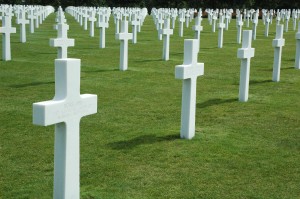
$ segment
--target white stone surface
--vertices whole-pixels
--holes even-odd
[[[185,16],[184,18],[183,13],[180,13],[179,18],[179,36],[182,37],[183,37],[183,24],[185,21]]]
[[[100,38],[99,36],[100,40],[99,47],[101,48],[105,48],[106,44],[105,46],[106,42],[106,28],[110,27],[109,26],[105,19],[105,16],[101,14],[101,15],[98,16],[99,18],[97,25],[98,28],[99,26],[100,30]]]
[[[217,19],[217,15],[218,14],[214,13],[212,19],[212,32],[215,32],[216,26],[216,21],[218,18]]]
[[[0,33],[2,33],[2,57],[3,61],[7,61],[11,60],[11,49],[10,34],[12,33],[16,33],[16,28],[11,26],[11,17],[7,16],[3,16],[5,17],[2,17],[2,27],[0,27]]]
[[[267,38],[269,34],[269,29],[270,21],[269,14],[268,14],[265,19],[265,34],[264,34]]]
[[[283,25],[277,25],[276,28],[276,35],[274,40],[273,41],[272,45],[274,48],[274,57],[273,72],[273,76],[272,80],[275,82],[279,82],[280,80],[280,71],[281,63],[282,47],[283,47],[285,43],[285,39],[283,39]]]
[[[36,17],[33,13],[33,9],[31,9],[27,12],[30,12],[28,13],[28,17],[30,24],[30,33],[34,33],[34,24],[35,26],[34,21],[36,18]]]
[[[298,24],[298,32],[296,34],[296,50],[295,63],[295,67],[296,69],[300,69],[300,21]]]
[[[201,44],[200,39],[200,35],[202,30],[203,32],[203,26],[201,26],[201,23],[202,19],[200,15],[198,15],[195,19],[195,25],[193,27],[194,32],[195,30],[195,34],[194,38],[198,40],[199,46],[199,52],[200,50],[200,42]]]
[[[53,100],[35,103],[33,105],[33,124],[37,125],[46,126],[55,124],[55,136],[54,159],[54,191],[53,198],[78,199],[80,198],[80,158],[79,137],[80,133],[79,125],[81,117],[97,113],[97,95],[86,94],[80,95],[80,59],[55,59],[55,95]]]
[[[121,22],[121,29],[120,33],[116,34],[116,39],[120,40],[120,65],[119,67],[121,71],[126,71],[128,68],[128,40],[131,40],[133,37],[132,33],[128,33],[128,20],[127,22],[126,20]]]
[[[140,26],[140,23],[137,18],[136,14],[133,14],[132,17],[131,26],[132,24],[132,30],[133,36],[132,43],[135,44],[137,43],[137,34],[138,26]]]
[[[237,43],[240,44],[241,43],[242,35],[243,20],[242,19],[243,15],[242,14],[238,17],[237,22]]]
[[[255,40],[256,40],[256,34],[258,22],[258,14],[256,11],[254,14],[253,24],[252,31],[252,39]]]
[[[27,20],[25,14],[25,10],[23,10],[22,9],[20,18],[17,19],[17,24],[20,24],[20,42],[25,43],[26,41],[26,24],[29,24],[29,20]]]
[[[163,39],[163,60],[167,61],[168,59],[169,61],[169,53],[170,39],[170,35],[173,35],[173,31],[170,27],[170,19],[168,18],[166,18],[164,22],[164,28],[160,31],[162,31]]]
[[[96,16],[95,18],[95,13],[96,12],[92,11],[91,10],[90,15],[88,19],[90,22],[90,35],[89,33],[90,37],[94,37],[94,25],[96,20],[97,22]]]
[[[245,30],[244,29],[243,34],[242,48],[239,48],[237,53],[237,57],[241,59],[240,76],[239,95],[239,101],[244,102],[248,101],[249,86],[250,68],[250,59],[255,56],[254,55],[255,49],[253,48],[251,48],[251,44],[252,40],[251,39],[252,35],[252,31],[250,30]]]
[[[222,16],[224,15],[220,16],[220,20],[218,26],[219,31],[218,32],[218,48],[222,48],[223,46],[223,34],[225,26],[224,21],[224,16]]]
[[[181,129],[180,134],[181,138],[187,139],[191,139],[194,137],[195,133],[196,96],[196,92],[197,78],[199,76],[204,75],[204,63],[197,63],[198,51],[198,40],[194,39],[189,39],[184,41],[184,60],[182,65],[177,65],[175,68],[175,79],[183,79],[182,96],[181,122]]]
[[[75,42],[74,39],[69,39],[67,36],[67,32],[69,29],[69,25],[63,23],[57,25],[57,38],[53,39],[50,39],[50,46],[54,47],[58,47],[58,53],[57,58],[60,59],[66,58],[68,57],[68,53],[67,51],[68,47],[73,47]]]

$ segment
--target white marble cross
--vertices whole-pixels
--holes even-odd
[[[183,23],[185,22],[185,18],[183,13],[180,13],[179,16],[179,36],[182,37],[183,37]]]
[[[164,27],[161,31],[161,33],[163,36],[163,60],[167,61],[168,59],[169,61],[169,51],[170,39],[170,35],[173,35],[173,29],[170,28],[170,19],[168,18],[166,18],[164,22]]]
[[[216,21],[218,18],[216,13],[214,13],[212,19],[212,23],[213,21],[212,26],[212,32],[215,32],[216,25]]]
[[[265,17],[265,36],[268,37],[269,31],[270,19],[269,12]]]
[[[224,16],[222,16],[224,15],[220,16],[220,20],[218,26],[219,31],[218,32],[218,48],[222,48],[223,46],[223,34],[225,26],[224,21]]]
[[[241,43],[242,33],[243,20],[242,19],[243,15],[241,14],[240,14],[237,20],[237,43],[240,44]]]
[[[96,12],[92,11],[91,10],[90,15],[88,19],[90,22],[90,37],[94,37],[94,24],[97,19],[95,17],[95,13]]]
[[[226,12],[225,21],[225,30],[228,30],[229,26],[229,22],[231,17],[231,13],[230,12]]]
[[[293,22],[293,29],[295,32],[296,29],[297,21],[298,15],[297,17],[296,11],[294,11],[292,16]]]
[[[172,29],[176,28],[175,27],[175,23],[177,16],[177,12],[173,11],[171,14],[172,22]]]
[[[11,60],[11,51],[10,34],[12,33],[16,33],[16,28],[11,26],[11,19],[9,16],[6,16],[2,17],[2,27],[0,27],[0,33],[2,33],[2,57],[3,61],[7,61]]]
[[[74,39],[69,39],[67,36],[67,32],[69,29],[69,25],[68,25],[64,23],[57,25],[57,38],[53,39],[50,39],[50,46],[57,47],[58,47],[58,58],[67,58],[68,54],[67,51],[68,47],[70,47],[74,46]]]
[[[105,44],[106,38],[105,40],[106,31],[106,27],[107,29],[109,25],[108,24],[105,20],[105,19],[104,15],[100,14],[99,16],[98,14],[99,19],[97,25],[98,28],[99,26],[100,30],[100,40],[99,47],[101,48],[105,48]]]
[[[186,12],[185,16],[186,28],[190,27],[189,26],[190,19],[190,15],[189,12]]]
[[[273,76],[272,80],[275,82],[279,82],[280,80],[280,71],[281,63],[282,47],[283,47],[285,43],[285,39],[283,39],[283,25],[277,25],[276,28],[276,35],[274,40],[273,38],[273,42],[272,45],[274,48],[274,57],[273,72]]]
[[[286,13],[285,22],[285,32],[288,32],[289,27],[290,13],[288,13],[290,12]]]
[[[296,50],[295,63],[295,67],[296,69],[300,69],[300,22],[298,22],[298,32],[296,34]]]
[[[135,44],[137,43],[137,34],[138,26],[140,26],[140,23],[138,19],[137,18],[136,14],[134,13],[132,16],[132,22],[131,20],[132,30],[133,36],[132,43]]]
[[[252,39],[255,40],[256,40],[256,34],[258,22],[258,14],[256,11],[254,14],[253,24],[252,31]]]
[[[160,31],[161,29],[162,31],[164,21],[161,14],[160,13],[157,21],[158,25],[157,28],[158,26],[158,39],[161,40],[162,40],[162,35]]]
[[[248,101],[249,86],[250,68],[250,59],[255,56],[254,55],[255,49],[253,48],[251,48],[251,44],[252,40],[251,41],[252,34],[252,30],[245,30],[244,29],[243,34],[242,48],[239,48],[237,52],[237,57],[241,59],[240,76],[239,95],[239,101],[244,102]]]
[[[181,138],[188,139],[192,139],[195,134],[195,125],[196,97],[196,93],[197,77],[204,75],[204,63],[197,63],[198,51],[198,40],[194,39],[188,39],[184,41],[184,60],[182,65],[177,65],[175,69],[175,79],[183,79],[182,96],[181,122],[181,129],[180,134]]]
[[[25,14],[25,10],[21,10],[21,17],[17,19],[17,24],[20,24],[20,41],[23,43],[27,42],[26,41],[26,24],[29,24],[29,20],[27,20]]]
[[[88,16],[89,18],[88,11],[87,9],[84,9],[82,15],[82,16],[84,20],[84,25],[83,23],[84,27],[84,30],[87,30]]]
[[[201,26],[201,23],[202,19],[200,15],[196,17],[195,21],[195,25],[193,27],[194,32],[195,30],[195,34],[194,38],[198,40],[199,44],[199,52],[200,50],[200,34],[202,30],[203,32],[203,26]]]
[[[33,9],[29,9],[28,18],[30,22],[30,33],[34,33],[34,19],[36,19],[36,15],[35,17]]]
[[[116,12],[115,21],[115,34],[119,33],[119,31],[121,16],[119,12],[117,14]]]
[[[97,95],[85,94],[80,95],[80,59],[55,59],[55,95],[53,100],[35,103],[33,105],[33,124],[37,125],[46,126],[55,124],[54,169],[54,189],[53,198],[78,199],[80,198],[80,147],[79,145],[80,127],[79,127],[81,118],[85,116],[97,113]]]
[[[127,22],[126,20],[121,22],[121,29],[120,33],[116,34],[116,39],[120,40],[121,41],[120,46],[120,70],[123,71],[127,70],[128,68],[128,40],[131,40],[133,37],[132,33],[128,33],[128,20]]]
[[[35,28],[39,28],[39,14],[40,16],[39,10],[37,7],[35,10],[35,14],[34,12],[35,16],[35,20],[36,18],[35,23]]]

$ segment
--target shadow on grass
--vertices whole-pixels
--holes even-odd
[[[162,57],[161,59],[152,59],[142,60],[138,60],[134,62],[152,62],[163,61]]]
[[[104,72],[108,72],[119,71],[121,70],[114,68],[116,69],[105,69],[91,70],[82,70],[82,72],[88,73],[92,73],[101,72],[99,73]]]
[[[273,81],[271,80],[259,80],[261,81],[254,80],[250,80],[249,84],[251,85],[252,84],[258,84],[269,83]]]
[[[237,98],[227,99],[221,99],[215,98],[217,99],[211,99],[201,103],[199,103],[196,105],[198,109],[199,108],[203,108],[216,105],[228,103],[237,102],[238,100]]]
[[[281,68],[281,70],[286,70],[295,69],[295,67],[288,67],[284,68]]]
[[[270,80],[258,80],[260,81],[254,80],[250,80],[249,83],[251,85],[259,84],[270,83],[272,82],[271,78]],[[235,83],[232,84],[234,85],[239,85],[239,82],[235,82]]]
[[[33,86],[38,86],[43,85],[54,84],[54,81],[50,81],[48,82],[33,82],[25,84],[10,85],[11,88],[21,88]]]
[[[160,136],[159,137],[155,135],[143,135],[130,140],[114,142],[108,144],[109,147],[115,150],[126,150],[134,148],[140,145],[154,144],[155,143],[160,142],[164,142],[173,141],[181,138],[179,134],[174,135]]]

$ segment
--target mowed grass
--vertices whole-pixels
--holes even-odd
[[[269,37],[264,37],[264,25],[260,19],[256,38],[252,45],[255,49],[255,57],[251,59],[251,67],[249,101],[244,103],[238,101],[240,61],[237,57],[237,49],[241,47],[236,41],[235,19],[232,20],[228,31],[224,31],[224,44],[222,49],[217,48],[218,32],[212,33],[207,19],[203,19],[204,30],[201,34],[201,50],[197,60],[204,63],[205,73],[197,82],[196,136],[191,140],[183,140],[179,138],[180,126],[182,81],[174,78],[175,66],[183,63],[183,40],[193,38],[192,23],[189,28],[184,28],[184,38],[178,37],[178,21],[171,39],[169,61],[162,61],[162,41],[159,41],[152,17],[148,16],[138,36],[138,44],[129,43],[129,70],[124,72],[119,71],[119,41],[115,40],[113,18],[110,19],[110,27],[106,31],[106,49],[99,49],[99,29],[96,29],[94,38],[89,37],[89,31],[85,31],[70,15],[66,15],[70,28],[68,36],[75,39],[75,47],[69,48],[69,57],[81,59],[81,93],[98,94],[98,113],[82,118],[80,128],[80,191],[81,198],[216,198],[300,198],[300,192],[300,88],[300,71],[294,68],[296,41],[294,32],[290,21],[290,31],[284,33],[285,43],[282,56],[281,76],[279,84],[272,81],[273,52],[272,41],[275,36],[275,20],[270,27]],[[19,26],[16,34],[11,35],[12,61],[0,63],[0,198],[52,198],[53,186],[53,176],[54,126],[44,127],[32,125],[32,103],[52,99],[54,95],[54,60],[57,55],[57,49],[49,46],[49,38],[55,38],[57,33],[53,28],[55,21],[55,15],[51,14],[34,34],[27,34],[27,43],[19,43]]]

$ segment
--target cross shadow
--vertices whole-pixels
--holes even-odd
[[[119,71],[119,69],[99,69],[97,70],[83,70],[81,71],[87,73],[91,73],[100,72],[98,73],[104,72],[108,72]]]
[[[228,99],[224,99],[214,98],[216,99],[211,99],[201,103],[197,103],[196,107],[199,108],[205,108],[211,106],[222,104],[236,102],[239,100],[236,98]]]
[[[150,59],[146,60],[137,60],[134,62],[152,62],[163,61],[163,59]]]
[[[54,84],[54,81],[50,81],[48,82],[33,82],[25,84],[10,85],[11,88],[21,88],[33,86],[45,85],[50,84]]]
[[[269,83],[273,81],[271,80],[258,80],[260,81],[254,80],[250,80],[249,82],[250,86],[252,84],[258,84]]]
[[[153,144],[159,142],[164,142],[173,141],[181,138],[179,134],[168,135],[166,136],[158,136],[151,134],[153,135],[144,135],[134,138],[130,140],[113,142],[108,144],[109,147],[114,150],[127,150],[132,149],[140,145],[146,145]]]
[[[258,80],[260,81],[256,80],[250,80],[249,83],[251,85],[259,84],[268,83],[272,82],[271,78],[270,80]],[[239,82],[235,82],[235,83],[232,84],[234,85],[239,85]]]
[[[295,69],[295,67],[289,67],[285,68],[281,68],[281,70],[286,70]]]

